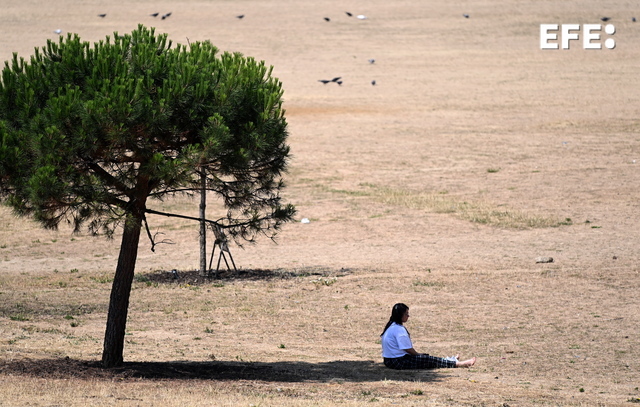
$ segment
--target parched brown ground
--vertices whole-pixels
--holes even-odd
[[[77,32],[87,41],[97,41],[114,32],[131,32],[140,22],[155,27],[177,43],[209,39],[222,50],[237,51],[266,61],[283,83],[292,154],[286,198],[298,207],[298,221],[284,227],[275,245],[268,240],[246,248],[230,247],[239,273],[222,272],[216,280],[198,277],[197,225],[163,218],[151,219],[151,227],[173,243],[150,251],[150,242],[142,240],[129,317],[124,367],[107,371],[99,366],[110,285],[120,242],[44,230],[0,208],[0,405],[370,405],[631,406],[640,401],[639,190],[640,142],[639,49],[640,10],[628,2],[568,1],[346,2],[226,1],[47,2],[28,0],[4,5],[0,14],[0,58],[7,61],[14,51],[24,56],[58,36],[52,31]],[[396,373],[380,365],[378,336],[393,304],[401,300],[411,306],[410,330],[417,349],[436,355],[478,356],[475,368]],[[539,24],[598,23],[605,15],[615,27],[616,50],[585,51],[578,41],[567,51],[540,51]],[[198,204],[182,199],[156,205],[195,216]],[[342,86],[317,81],[342,76]],[[155,12],[173,14],[164,21],[148,15]],[[540,256],[553,257],[554,263],[535,263]],[[211,196],[210,215],[217,210]]]

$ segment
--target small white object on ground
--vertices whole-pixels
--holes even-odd
[[[306,224],[310,223],[310,220],[307,218],[303,218],[301,221],[301,223]]]

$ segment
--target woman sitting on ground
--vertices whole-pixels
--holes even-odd
[[[391,316],[381,335],[382,351],[385,366],[397,370],[411,369],[469,367],[475,365],[476,357],[463,361],[458,361],[458,355],[448,358],[441,358],[419,353],[414,348],[407,329],[402,325],[409,319],[409,307],[401,303],[393,305]]]

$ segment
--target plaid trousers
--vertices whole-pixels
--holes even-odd
[[[433,356],[427,354],[411,355],[408,354],[398,358],[384,358],[384,363],[386,367],[397,370],[418,369],[447,368],[452,368],[456,366],[456,362]]]

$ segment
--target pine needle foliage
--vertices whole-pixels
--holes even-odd
[[[280,83],[265,64],[237,53],[220,53],[209,41],[173,46],[166,35],[155,35],[154,30],[141,26],[129,35],[115,35],[92,45],[70,33],[56,42],[50,41],[27,61],[15,55],[5,64],[0,85],[0,195],[18,214],[31,216],[47,228],[56,228],[62,220],[70,221],[77,230],[86,224],[91,232],[110,235],[130,212],[148,213],[147,198],[162,199],[172,194],[198,192],[196,170],[207,169],[207,189],[221,195],[228,212],[214,220],[229,234],[251,241],[258,232],[272,233],[293,215],[293,206],[281,204],[282,175],[286,168],[289,151]]]

